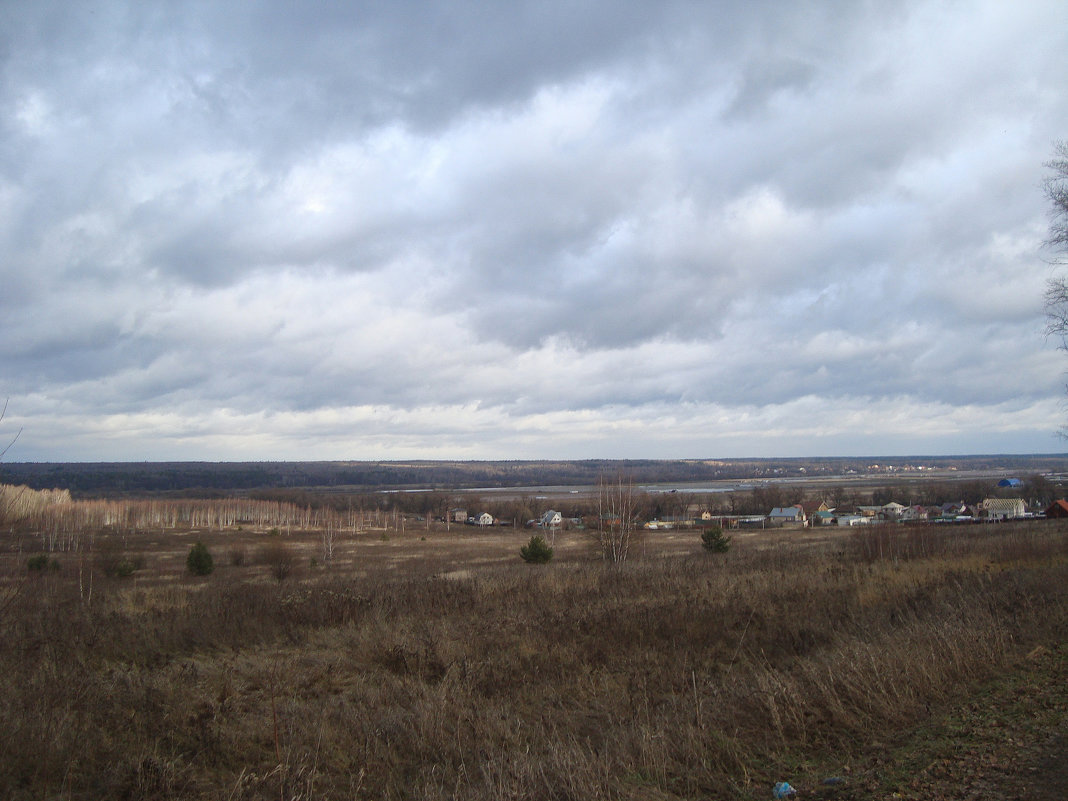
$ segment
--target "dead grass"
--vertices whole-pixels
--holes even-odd
[[[273,538],[250,532],[218,532],[204,538],[219,566],[207,579],[186,578],[180,569],[192,537],[162,537],[158,532],[125,541],[144,558],[144,567],[128,580],[94,576],[91,597],[72,557],[57,572],[28,576],[24,548],[9,555],[0,595],[0,693],[0,796],[12,798],[364,798],[479,799],[766,798],[771,781],[798,764],[848,762],[878,739],[891,739],[1000,671],[1038,643],[1063,643],[1068,626],[1068,537],[1057,523],[924,530],[892,529],[798,544],[785,535],[739,537],[728,554],[705,554],[697,534],[636,544],[632,562],[617,567],[601,563],[592,544],[576,535],[558,537],[553,564],[530,567],[517,557],[525,535],[408,534],[341,539],[328,567],[311,567],[319,539],[284,539],[296,556],[293,574],[277,582],[257,557],[235,566],[218,557],[239,542],[254,556]]]

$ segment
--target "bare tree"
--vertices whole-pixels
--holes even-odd
[[[268,566],[272,575],[280,582],[284,581],[293,571],[296,565],[296,558],[294,552],[287,544],[280,541],[273,541],[264,546],[261,553],[263,562]]]
[[[8,493],[0,493],[0,523],[3,523],[7,518],[13,500]],[[10,448],[17,440],[21,433],[21,428],[15,435],[0,451],[0,459],[1,461]],[[3,406],[0,410],[0,421],[4,420],[6,413],[9,399],[5,399]]]
[[[1068,139],[1054,144],[1055,157],[1044,165],[1053,172],[1043,182],[1044,191],[1051,204],[1049,234],[1043,245],[1054,252],[1050,262],[1056,267],[1063,267],[1068,261]],[[1045,297],[1046,335],[1058,338],[1060,349],[1068,351],[1068,277],[1062,270],[1048,279]],[[1061,427],[1060,435],[1068,438],[1068,427]]]
[[[336,533],[336,531],[332,520],[328,520],[322,529],[321,533],[322,545],[322,557],[325,565],[333,561]]]
[[[21,428],[8,443],[0,451],[0,459],[2,459],[7,452],[14,444],[22,433]],[[0,408],[0,421],[2,421],[6,415],[8,403],[8,399],[5,399],[2,410]]]
[[[637,525],[637,516],[639,501],[639,493],[632,479],[626,476],[621,472],[612,477],[603,476],[599,478],[597,489],[598,523],[597,534],[602,553],[602,558],[613,563],[620,563],[626,561]]]
[[[1065,266],[1068,255],[1068,139],[1054,144],[1055,157],[1044,165],[1053,172],[1043,182],[1044,193],[1051,204],[1049,234],[1043,245],[1053,250],[1052,265]],[[1068,351],[1068,276],[1062,272],[1048,279],[1045,301],[1047,322],[1046,333],[1059,339],[1061,348]]]

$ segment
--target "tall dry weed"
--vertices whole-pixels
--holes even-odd
[[[0,674],[0,795],[5,797],[142,798],[333,798],[598,799],[657,796],[696,798],[742,796],[789,760],[855,753],[874,737],[913,726],[935,708],[1003,669],[1019,652],[1068,632],[1068,561],[1063,532],[1051,526],[980,526],[925,532],[873,532],[875,546],[840,540],[814,549],[783,541],[768,550],[739,543],[714,566],[696,549],[691,557],[632,561],[610,569],[598,561],[554,564],[535,572],[516,566],[480,569],[463,578],[441,578],[416,565],[403,575],[384,570],[353,579],[336,570],[279,583],[238,570],[217,571],[206,583],[176,582],[150,589],[104,580],[89,602],[70,569],[31,578],[7,573]]]

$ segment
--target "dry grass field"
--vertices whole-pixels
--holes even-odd
[[[1068,530],[1056,520],[1014,525],[870,529],[856,532],[737,533],[728,554],[706,553],[695,531],[646,533],[623,566],[604,564],[594,543],[581,532],[560,532],[549,565],[524,565],[517,552],[531,532],[467,528],[335,532],[329,561],[323,532],[279,533],[248,527],[96,533],[93,551],[58,552],[43,570],[26,569],[43,538],[30,532],[5,534],[0,562],[0,797],[19,799],[645,799],[768,798],[774,780],[818,788],[821,776],[846,776],[845,789],[814,789],[808,794],[848,793],[866,759],[1015,669],[1038,645],[1053,652],[1068,640]],[[215,556],[215,572],[199,579],[186,572],[185,555],[198,540]]]

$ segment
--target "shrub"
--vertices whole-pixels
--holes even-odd
[[[295,567],[295,557],[290,547],[281,541],[274,541],[264,546],[262,553],[262,559],[268,566],[272,575],[280,582],[285,580],[293,571]]]
[[[243,546],[235,546],[230,549],[228,553],[230,564],[235,567],[239,567],[244,565],[246,558],[246,553]]]
[[[206,546],[199,542],[192,546],[188,555],[186,564],[189,571],[196,576],[205,576],[211,574],[214,568],[213,558]]]
[[[129,558],[123,557],[115,564],[114,573],[115,576],[121,578],[126,578],[132,575],[137,570],[137,564]]]
[[[704,530],[701,535],[702,545],[707,551],[719,553],[729,551],[731,540],[731,536],[724,536],[721,527],[717,525]]]
[[[140,555],[131,556],[123,550],[119,543],[113,540],[104,540],[99,546],[94,558],[97,566],[103,574],[111,578],[127,578],[144,566],[144,558]]]
[[[523,560],[528,563],[541,564],[549,562],[552,558],[553,554],[553,550],[540,535],[535,535],[530,538],[527,544],[520,549],[520,554]]]
[[[43,571],[47,568],[58,571],[59,565],[58,561],[51,559],[45,554],[38,554],[27,559],[27,568],[31,571]]]

